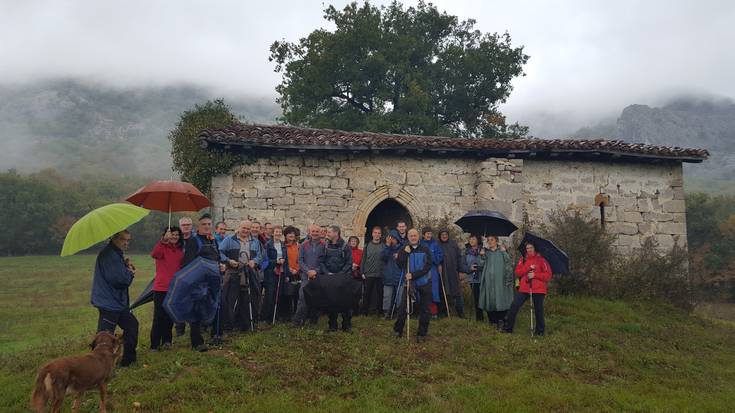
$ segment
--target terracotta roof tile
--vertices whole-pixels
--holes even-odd
[[[589,140],[524,138],[520,139],[481,139],[451,138],[432,136],[405,135],[304,128],[279,125],[238,124],[232,127],[220,129],[206,129],[200,132],[199,138],[208,144],[228,147],[237,146],[276,148],[290,148],[332,150],[376,150],[397,149],[457,152],[513,153],[522,156],[537,152],[550,153],[604,153],[616,156],[639,157],[659,159],[673,159],[688,162],[700,162],[710,156],[707,150],[632,143],[616,140],[593,139]]]

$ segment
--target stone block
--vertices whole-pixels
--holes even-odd
[[[335,178],[331,178],[329,187],[335,189],[344,189],[348,188],[348,183],[349,183],[348,179],[344,178],[334,177]]]
[[[300,168],[295,166],[292,166],[282,165],[278,167],[278,171],[280,175],[300,175],[301,173]]]
[[[336,168],[323,167],[319,167],[314,169],[314,176],[336,176],[337,172]]]
[[[267,207],[266,200],[263,198],[248,198],[243,200],[243,207],[250,209],[266,209]]]
[[[282,197],[286,195],[286,192],[284,188],[266,188],[264,189],[259,189],[257,190],[259,199],[260,198],[271,198]]]
[[[686,235],[686,226],[684,223],[670,222],[665,222],[657,224],[657,233],[661,234],[682,235]]]
[[[317,199],[317,206],[325,206],[346,207],[347,205],[347,200],[337,197],[330,197],[322,196]]]
[[[639,212],[624,212],[623,217],[623,221],[633,223],[638,223],[643,222],[643,218],[641,213]]]
[[[663,202],[663,208],[664,212],[681,213],[686,211],[685,200],[671,200]]]
[[[652,235],[656,233],[657,225],[654,223],[649,222],[645,222],[643,223],[639,223],[637,224],[638,230],[639,233],[645,235]]]
[[[611,231],[616,234],[633,235],[637,234],[639,230],[637,225],[633,223],[617,222],[613,223],[609,226]]]
[[[421,184],[422,181],[421,174],[414,172],[407,172],[406,175],[406,184],[409,185],[417,185]]]
[[[641,247],[640,237],[637,235],[619,235],[617,239],[617,245],[626,247],[639,248]]]
[[[644,221],[649,222],[663,222],[672,221],[674,218],[674,214],[658,212],[648,212],[642,214]]]
[[[322,188],[326,188],[330,187],[330,178],[324,177],[303,177],[303,186],[306,188],[312,187],[311,188],[317,187]]]
[[[503,183],[499,183],[494,187],[495,191],[495,197],[501,199],[510,201],[514,200],[521,199],[523,194],[523,187],[521,184]]]
[[[294,197],[285,196],[283,197],[272,198],[271,205],[276,206],[285,206],[294,205]]]

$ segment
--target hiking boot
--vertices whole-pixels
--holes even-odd
[[[133,358],[127,358],[129,359],[123,358],[120,363],[120,366],[123,367],[127,367],[135,363],[137,359]]]
[[[198,352],[206,352],[210,349],[209,348],[206,344],[201,344],[195,347],[194,346],[194,350]]]
[[[395,329],[392,333],[392,335],[396,338],[401,338],[403,334],[403,333],[399,331],[395,331]]]
[[[221,336],[216,336],[212,338],[211,343],[211,344],[215,346],[219,346],[222,345],[223,341]]]
[[[424,335],[417,335],[416,339],[417,343],[423,343],[427,341],[428,340],[428,336]]]
[[[172,347],[172,343],[168,342],[161,344],[160,350],[164,351],[165,350],[170,350]]]

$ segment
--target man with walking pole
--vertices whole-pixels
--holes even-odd
[[[426,338],[431,317],[432,288],[430,271],[432,263],[432,256],[429,248],[419,243],[420,237],[418,230],[412,229],[408,231],[409,244],[400,250],[397,260],[398,263],[407,262],[406,271],[402,274],[401,281],[406,283],[405,289],[399,287],[400,300],[397,319],[394,325],[394,337],[402,337],[404,328],[410,312],[411,281],[413,281],[413,289],[417,296],[419,315],[417,341],[422,341]]]

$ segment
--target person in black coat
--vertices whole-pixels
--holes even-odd
[[[351,280],[352,262],[352,252],[350,246],[341,237],[341,229],[337,226],[331,226],[327,232],[328,241],[325,248],[325,252],[320,263],[321,276],[328,276],[349,277]],[[337,310],[335,309],[329,309],[329,327],[328,331],[332,332],[337,330],[338,313],[342,315],[342,331],[351,332],[351,324],[352,310],[349,308]]]

